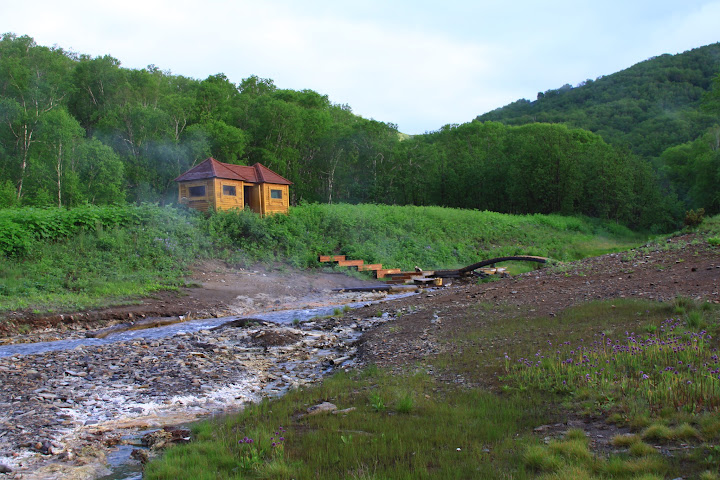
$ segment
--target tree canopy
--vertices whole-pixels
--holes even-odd
[[[465,124],[445,126],[437,131],[412,137],[399,133],[396,125],[356,116],[348,105],[333,104],[327,96],[309,89],[298,91],[278,88],[272,80],[251,76],[236,83],[220,72],[201,80],[175,75],[151,65],[143,69],[126,69],[111,55],[94,57],[37,45],[31,37],[4,34],[0,43],[0,205],[72,206],[85,203],[105,204],[137,201],[174,202],[177,192],[173,179],[210,155],[226,163],[245,164],[260,162],[293,182],[290,201],[438,205],[522,214],[558,212],[611,219],[639,228],[668,229],[675,224],[684,206],[703,206],[710,212],[720,209],[714,182],[717,177],[717,143],[712,142],[718,115],[720,80],[713,80],[710,58],[720,47],[715,45],[687,52],[680,63],[670,56],[659,57],[617,74],[543,93],[536,102],[521,101]]]

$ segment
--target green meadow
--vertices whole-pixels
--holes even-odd
[[[718,478],[720,424],[716,409],[720,401],[716,334],[720,334],[720,311],[717,307],[682,298],[671,304],[636,301],[595,302],[572,308],[555,317],[532,317],[513,309],[481,304],[466,308],[464,327],[449,330],[441,339],[447,347],[442,354],[407,367],[400,373],[369,366],[361,370],[335,373],[319,386],[293,391],[278,399],[266,400],[238,414],[193,425],[194,441],[171,449],[145,469],[147,479],[416,479],[431,478],[454,479],[481,478],[607,479]],[[569,418],[585,418],[610,427],[609,453],[598,453],[590,447],[595,439],[572,427],[547,440],[534,432],[535,427],[565,421]],[[310,406],[326,401],[334,403],[344,413],[312,416],[299,416]],[[658,360],[659,342],[672,342],[666,360],[681,372],[669,374]],[[678,361],[695,366],[687,370],[678,366]],[[673,401],[653,397],[656,390]],[[696,391],[687,383],[704,384]],[[566,357],[576,359],[565,367]],[[462,377],[463,384],[448,381]]]
[[[150,205],[61,208],[0,208],[0,313],[26,309],[38,312],[59,312],[129,302],[158,290],[177,289],[185,284],[184,279],[192,262],[202,258],[220,258],[232,264],[290,265],[299,268],[322,268],[317,260],[318,254],[341,254],[394,268],[451,268],[470,264],[482,259],[515,254],[539,255],[558,260],[572,260],[638,245],[646,238],[616,224],[592,219],[549,215],[516,216],[496,213],[433,207],[309,204],[292,208],[290,214],[262,218],[248,211],[217,212],[208,217],[190,210]]]
[[[720,307],[681,296],[665,303],[625,299],[589,302],[545,318],[514,308],[481,303],[465,307],[462,320],[441,333],[442,353],[396,371],[370,365],[360,370],[338,372],[318,386],[292,391],[281,398],[260,402],[235,415],[194,424],[194,442],[173,448],[147,466],[145,473],[147,479],[421,479],[425,478],[588,479],[655,479],[678,478],[719,479],[720,458],[720,370],[717,339],[720,335]],[[536,427],[559,423],[581,419],[589,429],[566,428],[549,437],[535,431]],[[713,245],[720,232],[720,218],[714,217],[701,226],[699,241]],[[344,412],[336,415],[301,416],[308,407],[328,400]],[[604,449],[597,449],[598,438],[591,431],[600,425],[608,432]],[[517,218],[495,231],[509,230],[529,218]],[[406,313],[388,328],[402,331]],[[654,244],[644,248],[663,248],[664,242]],[[555,219],[544,219],[537,223],[549,224]]]

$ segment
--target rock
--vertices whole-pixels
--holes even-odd
[[[317,415],[322,413],[333,412],[337,410],[337,406],[329,402],[323,402],[323,403],[310,407],[307,410],[309,416]]]
[[[0,464],[0,473],[6,474],[7,473],[11,473],[12,471],[13,470],[9,467],[3,464]]]
[[[144,465],[149,461],[150,457],[150,455],[148,451],[144,449],[133,449],[131,452],[130,457],[134,459],[139,461],[140,463]]]
[[[331,413],[338,415],[342,414],[346,414],[354,411],[358,408],[355,407],[351,407],[346,409],[340,410],[336,410]]]
[[[164,427],[166,428],[145,434],[142,438],[142,444],[153,450],[160,450],[166,448],[171,445],[189,443],[190,439],[190,432],[188,429],[177,427]]]

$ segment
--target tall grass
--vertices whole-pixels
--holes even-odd
[[[302,268],[319,267],[318,254],[342,254],[395,268],[449,268],[466,265],[482,259],[517,254],[539,255],[567,261],[623,248],[640,243],[641,237],[618,225],[589,219],[546,215],[519,216],[435,207],[406,207],[371,205],[313,205],[293,207],[288,215],[261,217],[249,211],[222,211],[207,217],[195,211],[149,205],[35,209],[31,208],[0,209],[0,312],[28,308],[40,310],[86,308],[181,285],[186,267],[199,256],[212,256],[240,263],[283,262]]]
[[[318,254],[343,254],[353,258],[405,269],[419,265],[425,268],[450,268],[469,264],[481,258],[522,254],[546,256],[561,260],[574,260],[597,254],[620,250],[639,244],[644,238],[617,224],[600,222],[589,218],[564,217],[557,215],[531,215],[521,216],[437,207],[391,206],[381,205],[312,204],[291,208],[289,215],[278,215],[262,218],[247,211],[216,212],[209,220],[209,229],[213,237],[234,251],[235,256],[252,261],[285,260],[299,267],[316,266]]]
[[[15,209],[11,211],[0,211],[6,220],[11,217],[13,224],[22,228],[25,250],[13,249],[10,256],[0,256],[0,315],[8,311],[31,308],[37,311],[58,310],[93,307],[162,289],[175,288],[183,283],[183,277],[190,262],[210,249],[210,240],[203,232],[203,216],[168,208],[143,206],[131,207],[80,208],[81,212],[59,209]]]
[[[584,389],[593,389],[601,396],[620,399],[631,396],[654,411],[669,407],[690,412],[697,412],[702,410],[717,411],[720,407],[720,363],[717,350],[709,345],[713,337],[705,331],[695,332],[684,329],[685,321],[670,318],[662,323],[655,333],[626,333],[623,339],[610,339],[603,333],[596,334],[594,338],[578,342],[557,340],[549,341],[547,347],[539,350],[531,357],[518,358],[513,363],[508,356],[506,369],[509,376],[516,384],[545,390],[569,393]]]
[[[527,438],[517,438],[515,434],[543,420],[540,411],[520,396],[500,398],[486,392],[444,387],[425,374],[418,374],[397,378],[381,369],[370,369],[361,372],[339,373],[325,381],[320,387],[292,392],[282,398],[252,406],[240,415],[196,425],[194,442],[184,448],[171,449],[163,458],[150,464],[144,473],[146,479],[247,478],[299,478],[336,479],[340,478],[445,479],[494,478],[498,470],[516,472],[520,464],[517,446],[526,444]],[[331,401],[345,412],[339,414],[300,416],[306,407],[322,401]],[[380,409],[373,405],[370,394],[383,399],[386,408]],[[278,439],[278,432],[284,438],[281,452],[271,444]],[[404,400],[410,393],[415,399],[409,412]],[[254,439],[249,446],[245,437]]]

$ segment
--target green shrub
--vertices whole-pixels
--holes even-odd
[[[6,218],[0,217],[0,255],[13,257],[26,255],[31,247],[33,240],[32,234],[22,227]]]
[[[654,447],[643,442],[635,442],[629,446],[629,452],[631,456],[640,457],[650,455],[657,453]]]
[[[529,446],[524,455],[524,462],[527,469],[538,472],[554,472],[559,470],[564,464],[561,457],[557,455],[549,453],[547,449],[541,446]]]
[[[691,228],[695,228],[699,226],[703,223],[704,219],[705,212],[704,208],[701,208],[697,210],[691,210],[687,211],[685,217],[684,221],[684,225]]]
[[[0,210],[0,315],[3,311],[31,308],[40,310],[89,308],[137,295],[144,295],[159,289],[172,289],[182,285],[187,265],[207,252],[210,246],[205,233],[203,218],[201,214],[151,206],[100,207],[82,207],[71,209],[45,209],[25,208]]]
[[[672,434],[673,438],[677,440],[699,440],[701,437],[700,432],[696,428],[691,425],[687,423],[682,423],[673,429]]]
[[[402,413],[407,414],[411,412],[414,404],[413,397],[411,394],[405,394],[397,400],[396,405],[396,409],[398,413]]]
[[[673,433],[672,429],[664,425],[660,424],[655,424],[648,427],[641,433],[641,437],[643,440],[658,441],[667,441],[673,439]]]
[[[614,446],[619,447],[623,447],[627,448],[636,443],[641,442],[640,438],[636,435],[632,434],[622,434],[620,435],[616,435],[612,438],[611,443]]]
[[[19,202],[17,196],[17,191],[14,185],[10,180],[6,180],[4,183],[0,183],[0,208],[5,208],[18,206]]]

